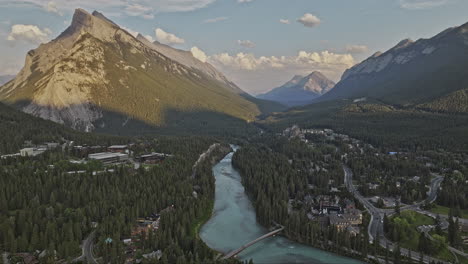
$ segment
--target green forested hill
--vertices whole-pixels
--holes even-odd
[[[263,127],[278,131],[295,124],[305,128],[313,127],[330,128],[364,140],[374,145],[392,149],[399,148],[411,150],[422,149],[433,149],[438,148],[456,151],[468,151],[468,115],[456,113],[442,113],[414,108],[402,108],[373,101],[357,103],[346,100],[317,103],[306,107],[293,109],[287,112],[275,114],[260,122]]]

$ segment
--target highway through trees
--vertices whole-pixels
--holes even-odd
[[[379,236],[380,245],[384,248],[389,248],[392,252],[397,248],[396,244],[386,238],[383,227],[384,214],[390,215],[395,213],[395,209],[381,209],[374,206],[371,202],[361,195],[354,185],[353,182],[353,171],[348,167],[343,164],[345,186],[348,190],[366,209],[371,214],[371,219],[368,227],[369,241],[372,242]],[[401,210],[408,210],[423,211],[418,207],[427,202],[434,202],[437,196],[437,191],[443,179],[443,176],[436,176],[431,182],[431,184],[427,199],[417,204],[401,207]],[[428,256],[423,256],[424,263],[429,263],[433,261],[443,263],[450,263]],[[410,250],[404,248],[400,248],[401,255],[408,257],[410,252]],[[411,255],[412,259],[418,261],[420,258],[420,254],[413,251]]]

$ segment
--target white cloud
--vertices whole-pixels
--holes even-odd
[[[321,23],[321,20],[316,16],[312,14],[308,13],[307,13],[297,20],[297,21],[307,27],[311,27],[310,28],[317,26]]]
[[[214,23],[227,20],[229,18],[227,17],[215,17],[217,18],[212,18],[204,20],[203,23]]]
[[[202,50],[195,46],[193,47],[192,47],[190,51],[191,51],[192,55],[199,60],[203,62],[206,62],[208,57],[207,56]]]
[[[136,3],[129,3],[125,8],[125,13],[130,16],[135,16],[142,17],[146,19],[152,19],[154,18],[153,9],[151,6],[146,6]]]
[[[287,68],[291,67],[298,68],[309,68],[312,66],[317,66],[329,68],[340,67],[338,68],[349,67],[355,64],[354,58],[349,54],[338,54],[327,51],[317,52],[311,52],[301,51],[295,56],[265,56],[257,57],[251,53],[239,53],[235,55],[231,55],[227,53],[216,54],[210,57],[210,61],[218,65],[220,65],[238,69],[251,71],[272,68]]]
[[[33,44],[38,44],[47,42],[51,33],[50,29],[46,28],[42,29],[35,25],[29,25],[17,24],[12,26],[11,31],[6,39],[9,41],[20,41],[27,42]]]
[[[222,53],[209,56],[207,61],[212,64],[223,72],[232,80],[242,88],[251,93],[255,94],[263,92],[279,86],[295,75],[307,75],[314,71],[320,71],[333,80],[339,80],[343,72],[355,64],[355,60],[351,54],[342,54],[334,53],[329,51],[315,52],[300,51],[294,56],[256,56],[251,53],[240,53],[236,54]]]
[[[160,42],[164,44],[170,45],[177,44],[181,44],[185,43],[185,40],[181,38],[180,38],[175,35],[171,33],[166,32],[160,28],[155,29],[156,39]]]
[[[153,42],[156,40],[150,35],[144,35],[144,36],[148,41]]]
[[[237,0],[238,3],[244,3],[251,2],[254,0]]]
[[[257,45],[256,44],[249,40],[238,40],[237,43],[242,46],[246,48],[253,48]]]
[[[410,9],[414,10],[421,9],[433,8],[434,7],[441,6],[448,3],[448,0],[399,0],[400,6],[405,9]]]
[[[59,10],[57,6],[56,2],[53,1],[49,1],[44,7],[47,12],[58,14],[58,15],[63,16],[63,15]]]
[[[283,24],[290,24],[291,23],[290,20],[286,19],[280,19],[279,22]]]
[[[347,47],[346,45],[345,51],[348,53],[355,54],[364,53],[368,51],[369,50],[367,46],[363,45],[348,45]]]
[[[150,18],[154,13],[165,12],[179,12],[192,11],[198,9],[203,8],[216,1],[217,0],[65,0],[54,0],[66,3],[62,6],[62,9],[70,11],[78,7],[89,9],[104,9],[123,8],[126,12],[127,15],[141,16],[145,18]],[[50,0],[24,0],[20,1],[16,0],[0,0],[0,2],[15,5],[22,5],[27,4],[42,7],[46,7]]]

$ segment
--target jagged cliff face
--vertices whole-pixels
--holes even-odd
[[[316,71],[304,77],[297,75],[285,84],[266,93],[258,96],[259,98],[279,102],[288,106],[293,106],[304,105],[310,103],[315,99],[328,92],[334,87],[335,83],[319,72]]]
[[[260,112],[256,105],[242,96],[243,92],[207,63],[199,62],[190,54],[185,53],[177,58],[171,54],[165,55],[152,44],[134,37],[98,12],[91,14],[78,8],[75,13],[70,27],[54,40],[31,51],[27,55],[24,67],[14,80],[0,88],[0,100],[15,105],[28,113],[82,130],[91,131],[98,126],[104,127],[109,125],[106,119],[109,112],[127,117],[127,121],[121,123],[124,127],[129,119],[134,119],[152,125],[162,125],[168,122],[165,114],[170,111],[204,111],[220,113],[246,120],[253,120]]]
[[[235,92],[241,94],[246,93],[230,81],[220,72],[210,64],[206,62],[200,60],[194,57],[190,51],[179,50],[167,45],[159,43],[158,41],[152,42],[148,41],[145,37],[138,33],[137,39],[152,49],[181,64],[194,70],[199,71],[208,76],[224,84]]]
[[[389,50],[383,53],[377,53],[346,71],[343,75],[341,80],[334,89],[319,99],[326,100],[366,97],[376,98],[388,103],[406,105],[413,105],[428,102],[459,90],[468,88],[468,23],[458,27],[450,28],[431,38],[414,41],[407,39],[402,41]]]

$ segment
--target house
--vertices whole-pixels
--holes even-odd
[[[167,158],[172,156],[172,155],[161,153],[157,153],[153,152],[153,153],[142,155],[138,157],[138,161],[142,163],[149,164],[155,164],[163,161]]]
[[[159,251],[154,251],[150,253],[146,254],[142,254],[143,258],[148,259],[156,259],[157,257],[158,261],[162,256],[162,254],[161,250],[157,250]]]
[[[129,160],[129,156],[128,154],[118,153],[105,152],[101,153],[89,154],[88,157],[91,160],[96,160],[101,162],[104,164],[110,164],[123,163],[128,161]]]
[[[351,226],[353,225],[349,226],[346,229],[347,232],[353,236],[357,236],[360,232],[359,228],[355,226]]]
[[[362,224],[362,213],[359,212],[361,211],[354,209],[357,211],[352,212],[348,212],[344,214],[332,214],[328,216],[330,225],[336,226],[338,230],[342,231],[349,227],[350,226],[354,226]]]
[[[53,142],[48,142],[44,143],[44,145],[47,149],[51,150],[49,149],[54,149],[60,146],[59,143]]]
[[[128,145],[111,145],[113,146],[109,146],[107,149],[108,152],[117,153],[123,153],[127,152],[128,147],[126,146]]]
[[[40,148],[24,148],[20,150],[20,155],[24,157],[33,157],[41,154],[46,151],[46,149]]]

